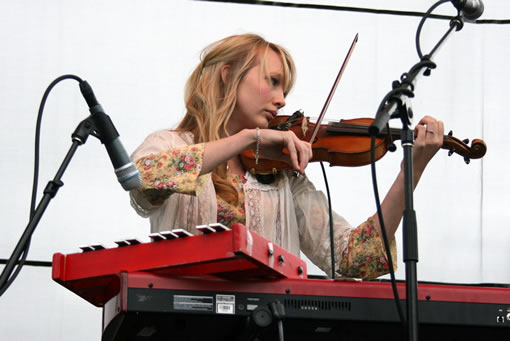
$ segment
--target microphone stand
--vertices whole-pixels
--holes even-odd
[[[403,259],[406,265],[406,294],[408,341],[418,341],[417,282],[416,264],[418,260],[418,247],[416,214],[413,207],[413,176],[412,149],[414,141],[414,134],[410,127],[413,114],[408,99],[414,97],[414,90],[416,81],[419,75],[430,76],[430,70],[435,68],[436,64],[431,61],[432,57],[454,30],[459,31],[463,26],[462,17],[458,16],[451,20],[450,27],[433,49],[430,54],[423,56],[419,62],[411,68],[409,72],[402,75],[401,80],[393,82],[393,90],[386,95],[378,109],[375,120],[368,129],[371,136],[378,136],[391,118],[400,118],[403,126],[401,139],[403,150],[405,205],[403,217]]]
[[[72,144],[53,180],[49,181],[44,190],[44,195],[31,218],[24,232],[2,272],[0,276],[0,286],[1,288],[0,297],[10,284],[7,283],[14,267],[19,260],[21,254],[27,249],[27,245],[30,241],[31,237],[51,200],[54,198],[58,191],[63,185],[61,179],[74,154],[79,146],[85,143],[90,134],[95,135],[94,131],[95,127],[92,119],[89,117],[80,123],[72,135]],[[19,262],[21,267],[23,262]]]

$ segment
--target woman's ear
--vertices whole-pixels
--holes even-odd
[[[221,76],[224,85],[228,81],[229,73],[231,66],[232,65],[226,64],[222,66],[220,70]]]

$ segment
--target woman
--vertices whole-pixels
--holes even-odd
[[[285,97],[292,88],[295,76],[295,68],[291,56],[281,47],[252,34],[227,37],[205,49],[201,61],[187,81],[185,98],[187,113],[175,130],[161,130],[150,135],[132,155],[142,175],[142,186],[131,192],[132,205],[140,215],[150,218],[152,232],[180,228],[196,233],[195,226],[216,222],[230,226],[235,223],[242,223],[271,241],[298,255],[301,250],[326,273],[330,273],[329,219],[327,201],[323,193],[317,190],[303,173],[312,155],[311,145],[297,138],[294,133],[267,129],[269,123],[285,104]],[[376,214],[355,228],[339,215],[334,214],[334,227],[335,267],[342,275],[350,277],[373,278],[388,272],[388,263],[381,238],[379,221]],[[426,165],[442,145],[443,124],[431,117],[425,117],[417,124],[414,151],[414,183],[417,183]],[[282,171],[271,184],[262,184],[242,167],[239,157],[241,151],[254,149],[257,157],[286,161],[294,170]],[[395,257],[394,234],[400,221],[404,207],[403,190],[403,172],[402,169],[381,205],[389,239]],[[295,170],[302,175],[295,177]],[[285,147],[289,154],[281,152]]]

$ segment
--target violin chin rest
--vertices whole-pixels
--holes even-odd
[[[255,175],[258,181],[263,184],[270,184],[274,182],[276,177],[275,176],[274,174],[264,174],[266,175],[261,174],[257,174]]]

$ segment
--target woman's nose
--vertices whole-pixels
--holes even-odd
[[[285,106],[286,105],[285,98],[284,94],[282,89],[279,89],[275,91],[275,94],[273,100],[273,104],[279,109]]]

